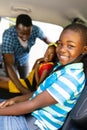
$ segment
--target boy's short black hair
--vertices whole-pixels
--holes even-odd
[[[87,44],[87,27],[85,25],[77,23],[73,23],[69,25],[64,28],[64,30],[68,30],[67,29],[77,32],[81,35],[82,41],[82,43],[83,41],[86,46]]]
[[[27,27],[30,26],[32,26],[32,20],[30,16],[26,14],[21,14],[17,16],[16,22],[16,26],[19,26],[17,25],[21,24]]]

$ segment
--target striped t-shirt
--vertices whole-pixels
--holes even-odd
[[[36,124],[40,127],[41,130],[56,130],[60,128],[63,124],[68,113],[74,106],[75,105],[78,98],[80,94],[84,87],[85,83],[85,76],[83,70],[83,64],[81,63],[72,63],[74,64],[70,64],[57,71],[56,71],[51,75],[47,78],[46,79],[39,87],[32,97],[33,98],[40,93],[46,90],[58,103],[55,104],[47,107],[41,108],[31,113],[37,119],[35,123]]]

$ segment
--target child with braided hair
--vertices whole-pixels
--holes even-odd
[[[36,61],[33,67],[31,72],[29,74],[26,79],[19,79],[23,87],[25,87],[27,91],[28,94],[30,90],[30,92],[36,90],[40,83],[48,76],[54,65],[57,59],[56,52],[56,47],[57,45],[52,43],[52,44],[49,45],[44,55],[44,57],[37,60]],[[21,93],[26,94],[22,92],[21,91],[18,87],[17,89],[17,87],[9,78],[5,77],[0,77],[0,87],[2,88],[9,89],[9,92],[16,93]]]

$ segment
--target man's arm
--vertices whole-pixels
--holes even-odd
[[[50,44],[51,42],[46,36],[43,40],[45,43]]]
[[[31,91],[28,90],[28,89],[23,86],[19,80],[15,70],[14,63],[14,55],[12,54],[3,54],[3,57],[5,65],[6,70],[9,77],[14,83],[18,89],[19,89],[21,93],[25,94]]]

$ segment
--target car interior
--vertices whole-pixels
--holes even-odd
[[[32,20],[35,21],[43,22],[52,24],[64,27],[69,24],[74,22],[79,23],[81,23],[87,26],[87,11],[86,13],[87,7],[87,0],[53,0],[47,0],[49,1],[43,0],[0,0],[0,20],[3,18],[7,19],[10,18],[16,18],[17,16],[18,15],[23,13],[28,15],[31,16]],[[60,130],[86,130],[87,128],[87,90],[87,54],[85,54],[82,60],[82,62],[84,62],[85,67],[86,83],[83,91],[75,106],[68,115],[66,120],[64,124]],[[6,90],[0,89],[0,98],[5,98],[5,99],[19,95],[20,94],[14,93],[10,93]],[[0,62],[0,72],[2,68],[2,65]],[[0,53],[0,59],[2,59],[2,55]],[[12,21],[11,21],[11,22],[15,23]],[[52,29],[51,31],[53,31]]]

